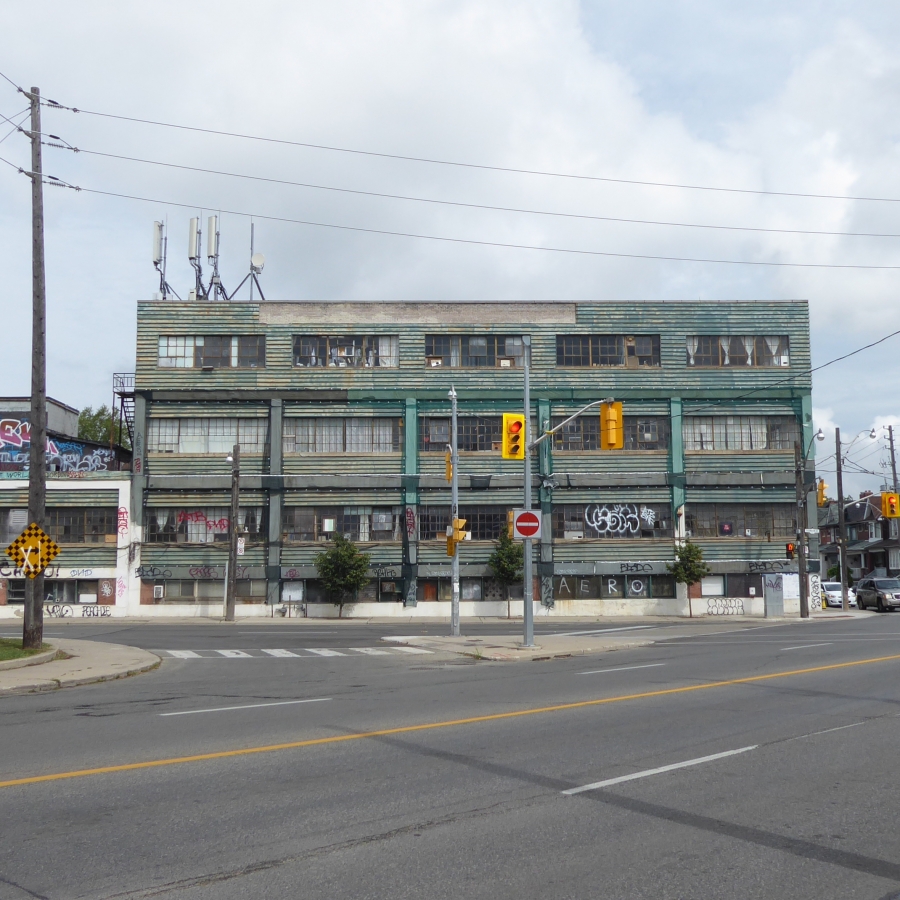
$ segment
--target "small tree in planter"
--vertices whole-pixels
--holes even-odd
[[[361,552],[354,543],[340,534],[334,534],[332,547],[316,555],[315,562],[319,577],[327,596],[339,606],[339,618],[341,618],[344,604],[356,596],[357,592],[369,582],[368,570],[371,558],[369,554]]]
[[[501,532],[498,540],[495,544],[495,548],[488,561],[489,566],[498,582],[506,588],[521,581],[524,565],[524,552],[523,545],[513,540],[509,535],[508,530],[504,528]]]
[[[675,545],[675,562],[666,566],[667,571],[674,576],[676,581],[687,585],[688,589],[710,574],[711,570],[704,561],[702,548],[689,540],[684,541]],[[688,601],[689,613],[692,617],[692,611],[689,594]]]

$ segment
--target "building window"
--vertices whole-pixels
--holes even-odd
[[[796,535],[796,507],[792,504],[687,504],[685,522],[687,536],[696,538],[735,537],[756,539],[791,538]]]
[[[667,504],[613,503],[597,504],[578,504],[554,505],[552,514],[553,538],[559,540],[616,538],[623,539],[671,537],[673,533],[671,511]]]
[[[117,509],[113,507],[85,508],[68,508],[63,507],[46,509],[46,531],[57,544],[88,543],[117,543]]]
[[[380,417],[375,418],[351,417],[319,418],[285,418],[283,428],[283,453],[383,453],[400,452],[401,419]]]
[[[684,443],[686,451],[719,450],[793,450],[795,442],[800,439],[797,421],[793,416],[689,416],[684,419]]]
[[[624,450],[667,450],[669,446],[670,426],[668,416],[624,416]],[[553,436],[554,450],[567,452],[599,451],[600,431],[599,415],[589,415],[579,417],[568,423]],[[566,417],[561,416],[553,418],[553,427],[558,426]]]
[[[789,340],[787,336],[739,336],[695,335],[686,337],[686,361],[689,366],[708,367],[785,367],[789,365]]]
[[[265,335],[194,335],[192,336],[160,336],[158,343],[158,366],[163,367],[186,368],[259,368],[265,367]]]
[[[489,335],[425,335],[425,364],[429,367],[490,367],[509,368],[523,366],[524,343],[521,336],[487,334]]]
[[[149,507],[146,512],[145,540],[149,543],[222,543],[229,541],[230,507]],[[239,510],[237,533],[251,542],[259,542],[265,535],[264,508],[260,506],[243,507]]]
[[[900,569],[900,549],[889,549],[889,566],[891,570],[895,570]]]
[[[566,367],[602,367],[615,366],[635,368],[660,366],[660,335],[610,335],[574,334],[576,335],[557,335],[557,366]]]
[[[487,541],[497,541],[502,529],[507,529],[507,508],[499,506],[459,506],[459,517],[466,520],[465,531],[470,532],[472,540]],[[446,530],[450,523],[450,506],[420,506],[419,511],[419,540],[437,540],[446,539]]]
[[[675,579],[669,575],[605,575],[597,576],[575,575],[553,575],[553,597],[557,600],[608,598],[633,598],[637,599],[650,598],[675,598]]]
[[[399,506],[353,506],[308,508],[287,506],[283,512],[283,540],[287,542],[323,542],[332,540],[336,534],[341,534],[348,539],[357,542],[398,542],[402,540],[403,508]]]
[[[268,420],[262,418],[152,418],[149,422],[147,448],[149,453],[220,454],[231,452],[235,444],[240,444],[241,452],[248,454],[265,453],[268,431]]]
[[[458,451],[490,451],[498,448],[501,440],[502,416],[460,416],[458,420]],[[420,421],[420,436],[419,449],[425,451],[446,452],[450,441],[450,420],[446,418],[423,417]]]
[[[18,508],[16,509],[0,509],[0,543],[4,549],[20,535],[29,524],[27,508]]]
[[[399,337],[395,335],[360,335],[295,335],[293,339],[293,363],[295,367],[347,367],[354,368],[397,367],[399,363]]]

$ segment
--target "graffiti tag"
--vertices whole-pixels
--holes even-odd
[[[733,598],[708,598],[707,603],[707,615],[745,615],[743,600]]]
[[[636,504],[625,504],[603,505],[596,504],[586,507],[584,515],[585,524],[599,535],[629,535],[637,533],[640,528],[639,510]]]
[[[128,531],[129,522],[128,511],[127,507],[119,507],[117,511],[117,530],[120,535],[125,535]]]
[[[620,573],[648,573],[652,572],[653,568],[652,564],[648,563],[622,563],[620,566]]]
[[[73,614],[73,610],[70,605],[60,604],[51,604],[44,607],[44,615],[53,618],[60,618],[71,617]]]

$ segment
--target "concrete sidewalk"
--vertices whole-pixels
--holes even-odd
[[[536,660],[575,656],[641,647],[656,643],[654,638],[642,638],[638,630],[621,633],[624,629],[616,629],[620,634],[603,633],[589,634],[539,635],[535,640],[535,647],[523,647],[522,636],[502,635],[473,637],[429,636],[391,636],[381,638],[386,642],[417,647],[437,653],[451,653],[489,661]]]
[[[52,647],[70,657],[17,668],[0,670],[0,694],[22,693],[51,690],[117,679],[149,671],[160,665],[161,659],[153,653],[133,647],[96,641],[65,639],[53,639]]]

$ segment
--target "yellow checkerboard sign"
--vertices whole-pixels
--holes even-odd
[[[60,548],[36,523],[32,523],[6,549],[6,554],[27,578],[33,578],[42,573],[45,569],[60,552]]]

